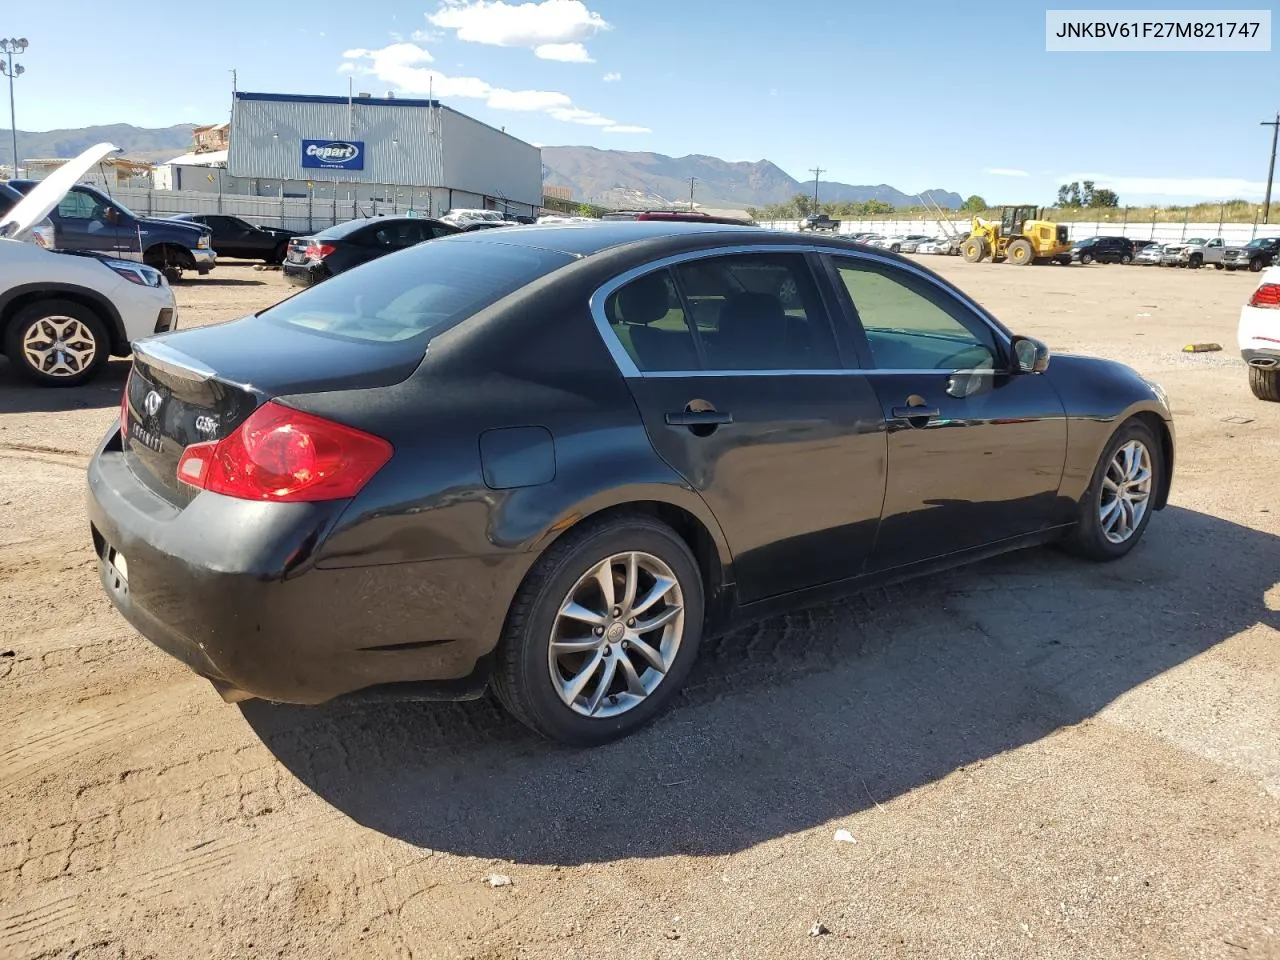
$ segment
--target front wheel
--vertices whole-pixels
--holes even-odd
[[[1250,260],[1249,269],[1252,272],[1260,272],[1263,267],[1262,259],[1258,257],[1255,257]]]
[[[702,633],[704,594],[698,565],[687,544],[667,525],[645,516],[624,516],[587,524],[556,542],[537,563],[512,603],[493,667],[493,692],[514,717],[545,737],[575,746],[596,746],[637,731],[667,709],[674,700],[696,656]]]
[[[1215,269],[1220,271],[1224,269],[1224,264],[1220,262],[1214,264]]]
[[[94,311],[78,302],[58,299],[47,299],[34,302],[20,309],[9,324],[5,336],[5,348],[8,357],[27,378],[46,386],[78,386],[93,377],[107,360],[110,349],[110,341],[106,326]]]
[[[1094,258],[1092,254],[1087,252],[1080,255],[1080,260],[1081,264],[1087,265],[1093,262]]]
[[[1133,256],[1126,253],[1121,256],[1120,261],[1121,265],[1128,265],[1132,264],[1133,260]]]
[[[1188,266],[1192,269],[1199,269],[1203,264],[1203,258],[1198,256],[1190,258]]]
[[[1129,420],[1116,431],[1096,466],[1090,486],[1080,501],[1076,523],[1063,545],[1067,550],[1086,559],[1105,562],[1127,555],[1143,536],[1158,495],[1162,475],[1162,449],[1150,429],[1139,420]]]

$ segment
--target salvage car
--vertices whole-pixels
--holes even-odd
[[[1160,265],[1163,255],[1163,246],[1157,242],[1148,242],[1134,255],[1134,263],[1145,266],[1156,265]]]
[[[490,686],[511,714],[545,736],[576,745],[600,744],[636,730],[672,705],[705,637],[745,620],[860,588],[928,573],[1021,547],[1053,542],[1088,560],[1112,561],[1129,553],[1168,498],[1175,456],[1172,417],[1164,390],[1117,362],[1051,353],[1043,343],[1011,331],[966,293],[913,261],[827,236],[714,225],[647,222],[516,227],[448,236],[368,263],[241,320],[150,339],[139,345],[116,424],[99,443],[88,470],[88,512],[103,585],[114,606],[145,636],[212,682],[225,698],[318,703],[341,697],[473,698]]]
[[[1249,384],[1255,398],[1280,403],[1280,266],[1272,266],[1264,273],[1258,285],[1241,311],[1238,327],[1238,344],[1248,369]]]
[[[1274,264],[1280,257],[1280,237],[1270,237],[1268,238],[1257,238],[1244,245],[1228,247],[1223,254],[1222,265],[1227,270],[1248,269],[1253,272],[1258,272]]]
[[[290,240],[300,235],[300,231],[254,224],[235,216],[219,214],[180,214],[169,219],[180,222],[193,223],[211,229],[211,244],[216,256],[260,260],[269,264],[281,264],[287,255]]]
[[[310,286],[357,266],[426,241],[460,232],[459,225],[427,218],[406,216],[383,216],[371,218],[360,218],[335,225],[312,235],[292,239],[282,267],[283,276],[294,285]]]
[[[0,350],[20,374],[40,385],[69,387],[83,384],[101,371],[110,356],[128,356],[132,341],[176,327],[177,308],[172,290],[160,272],[140,263],[99,254],[46,250],[47,239],[30,243],[31,231],[48,224],[47,215],[66,195],[76,180],[116,148],[103,143],[70,160],[0,216]]]

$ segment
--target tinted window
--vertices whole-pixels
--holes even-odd
[[[700,366],[695,342],[669,271],[661,270],[633,280],[610,295],[605,306],[605,313],[611,328],[639,370],[644,372],[697,370]]]
[[[850,261],[837,261],[837,271],[854,304],[878,368],[896,370],[969,369],[995,369],[997,353],[991,331],[958,303],[948,303],[945,293],[908,273]]]
[[[424,341],[432,335],[470,316],[506,295],[573,260],[569,255],[541,249],[477,243],[432,243],[373,261],[354,271],[339,274],[284,301],[260,314],[265,319],[349,339],[380,342]]]
[[[743,254],[686,261],[673,267],[705,353],[707,368],[720,371],[791,370],[833,369],[841,366],[827,314],[804,257],[798,254]]]

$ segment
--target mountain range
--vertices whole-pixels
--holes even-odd
[[[731,162],[703,154],[677,158],[650,152],[607,150],[584,146],[545,146],[541,148],[544,183],[570,188],[574,197],[612,207],[663,206],[688,201],[691,177],[695,202],[702,207],[740,209],[785,202],[799,193],[811,195],[815,184],[795,179],[769,160]],[[20,156],[34,158],[73,157],[95,143],[110,141],[123,148],[125,157],[153,162],[167,160],[190,149],[192,125],[184,124],[161,128],[140,128],[125,123],[41,132],[18,131]],[[819,199],[825,202],[880,200],[898,206],[917,203],[919,198],[887,185],[854,185],[830,181],[818,181]],[[945,208],[959,208],[963,197],[951,191],[932,189],[922,193]]]
[[[583,146],[543,146],[544,183],[572,188],[574,196],[609,206],[663,205],[672,202],[688,202],[691,176],[695,203],[706,207],[738,209],[788,201],[798,193],[813,195],[814,181],[798,181],[769,160],[732,162],[705,155],[691,155],[677,158],[650,152],[607,150]],[[820,202],[881,200],[896,206],[918,204],[920,199],[888,185],[856,185],[820,180],[817,187]],[[957,209],[964,200],[958,193],[932,188],[922,193],[945,208]]]

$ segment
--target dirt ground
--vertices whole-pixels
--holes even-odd
[[[1253,400],[1234,343],[1235,322],[1256,275],[1114,266],[1018,268],[925,257],[1013,326],[1063,349],[1117,358],[1160,380],[1173,396],[1180,452],[1170,508],[1155,516],[1144,543],[1124,562],[1090,567],[1043,549],[772,621],[707,645],[679,707],[643,734],[604,749],[577,753],[541,743],[485,702],[303,708],[222,702],[210,686],[139,638],[111,608],[98,582],[83,506],[85,456],[114,418],[128,364],[118,360],[94,386],[68,391],[28,389],[0,362],[0,958],[156,958],[867,957],[1280,958],[1280,407]],[[288,291],[278,275],[224,263],[211,278],[178,286],[182,326],[225,320],[267,305]],[[1218,341],[1223,353],[1181,354],[1191,341]]]

